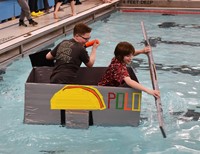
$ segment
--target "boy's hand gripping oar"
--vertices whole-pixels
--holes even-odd
[[[150,69],[150,73],[152,82],[153,89],[155,90],[159,90],[157,79],[156,73],[156,69],[153,58],[152,51],[152,49],[149,53],[148,51],[147,57],[148,55],[148,60]],[[157,113],[159,124],[160,129],[164,138],[166,138],[166,136],[163,126],[163,112],[162,108],[161,99],[155,97],[155,104],[157,109]],[[150,45],[147,35],[144,25],[143,21],[142,20],[141,25],[143,34],[145,42],[145,46],[150,46]]]

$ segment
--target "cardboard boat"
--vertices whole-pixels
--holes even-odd
[[[138,126],[140,119],[141,99],[142,93],[141,91],[128,87],[129,86],[120,87],[98,86],[97,84],[106,70],[106,67],[95,67],[91,68],[83,67],[79,69],[76,81],[74,84],[50,84],[50,77],[53,67],[53,61],[45,60],[45,55],[50,50],[45,50],[29,55],[33,67],[25,84],[25,94],[24,117],[24,123],[27,124],[61,125],[65,125],[70,128],[87,128],[91,125],[104,126]],[[138,82],[137,78],[132,70],[129,66],[128,69],[131,78]]]

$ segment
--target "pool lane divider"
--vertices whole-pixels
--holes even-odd
[[[152,84],[154,90],[158,90],[159,92],[159,88],[157,79],[156,70],[155,64],[153,58],[152,50],[151,49],[149,53],[148,51],[147,57],[148,55],[148,60],[150,69],[150,73]],[[154,97],[155,99],[155,103],[157,111],[157,115],[159,123],[159,126],[162,134],[164,138],[166,138],[166,134],[164,130],[164,124],[163,115],[163,111],[161,102],[161,98],[160,97],[158,98]],[[146,30],[144,24],[143,20],[142,22],[141,20],[141,25],[144,38],[145,42],[145,46],[150,46],[150,45],[147,35]]]

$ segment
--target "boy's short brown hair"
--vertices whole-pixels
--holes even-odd
[[[91,28],[85,24],[83,23],[80,23],[76,24],[73,31],[73,35],[75,36],[76,34],[83,35],[87,33],[90,33],[92,30],[92,28]]]
[[[132,54],[134,55],[135,51],[135,49],[132,44],[131,44],[128,42],[122,42],[118,43],[116,47],[114,52],[116,59],[117,59],[121,62],[123,62],[124,55],[125,56]]]

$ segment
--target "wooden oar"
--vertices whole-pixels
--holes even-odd
[[[152,82],[153,89],[155,90],[159,90],[158,82],[157,80],[156,69],[155,64],[153,58],[152,49],[149,53],[148,51],[147,57],[148,55],[148,60],[150,69],[150,73]],[[160,129],[162,134],[165,139],[166,137],[166,135],[164,130],[163,113],[161,101],[161,98],[156,98],[155,96],[155,104],[157,109],[157,113],[159,124]],[[143,34],[145,42],[145,46],[150,46],[150,45],[147,35],[143,21],[142,20],[141,25]]]

